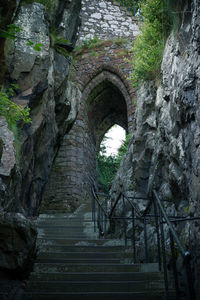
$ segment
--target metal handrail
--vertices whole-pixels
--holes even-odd
[[[176,294],[176,299],[180,300],[178,280],[178,276],[176,268],[175,245],[176,241],[176,246],[179,250],[184,262],[186,276],[187,296],[187,300],[195,300],[195,294],[193,286],[190,262],[191,255],[189,251],[185,249],[174,228],[173,223],[177,223],[185,221],[200,220],[200,217],[174,216],[168,216],[155,189],[153,191],[151,199],[148,199],[149,203],[143,214],[141,214],[131,200],[140,199],[148,200],[146,197],[128,197],[121,192],[120,192],[109,213],[104,209],[103,204],[105,200],[101,203],[94,189],[93,190],[94,201],[98,206],[98,224],[100,235],[105,238],[107,229],[106,226],[107,220],[122,220],[124,225],[124,233],[125,245],[127,245],[127,239],[132,238],[133,257],[133,261],[136,262],[136,248],[135,225],[135,220],[143,220],[144,224],[144,234],[145,256],[145,262],[148,262],[147,225],[147,220],[154,218],[155,222],[157,237],[157,245],[159,269],[163,268],[165,283],[165,292],[166,300],[169,300],[169,294],[168,277],[166,257],[165,240],[165,235],[163,225],[167,224],[169,231],[171,252],[172,256],[172,262]],[[122,200],[122,216],[113,216],[115,210],[121,198]],[[126,221],[132,220],[132,233],[131,237],[127,237],[127,226]],[[125,200],[131,206],[131,216],[127,217],[126,214],[126,207]],[[152,211],[152,206],[154,209],[154,214],[148,212]],[[95,208],[94,203],[92,208]],[[94,219],[94,225],[95,223],[95,217]],[[161,252],[162,254],[162,260],[161,257]]]
[[[155,196],[157,202],[164,218],[176,242],[182,256],[184,258],[188,256],[190,256],[190,252],[185,250],[177,234],[174,229],[172,224],[171,223],[171,222],[168,217],[163,207],[156,191],[154,189],[153,192]]]
[[[94,196],[96,201],[99,206],[103,211],[106,216],[108,217],[109,215],[107,213],[104,209],[102,203],[101,204],[97,196],[97,192],[96,194],[95,192],[92,188],[93,193],[93,197]]]
[[[154,210],[157,215],[157,204],[160,211],[159,216],[160,220],[161,240],[161,245],[163,257],[163,265],[165,284],[165,289],[166,299],[169,299],[169,293],[168,279],[167,270],[166,255],[165,244],[164,246],[165,237],[164,239],[163,219],[164,217],[165,222],[168,226],[170,238],[170,244],[172,257],[174,278],[176,294],[176,299],[179,300],[180,298],[178,280],[178,276],[176,268],[175,250],[174,239],[178,248],[183,259],[185,267],[187,292],[187,300],[194,300],[196,299],[193,285],[191,268],[190,263],[191,253],[185,249],[178,236],[173,226],[172,222],[169,218],[163,206],[156,190],[153,190],[154,197],[152,202],[151,200],[151,207],[154,203]],[[182,222],[184,218],[178,218],[172,221]],[[192,220],[193,218],[185,218],[185,220]],[[161,259],[158,264],[161,265]],[[196,219],[200,220],[200,218],[194,218]],[[157,237],[159,234],[157,231]]]

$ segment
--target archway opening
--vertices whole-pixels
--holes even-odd
[[[97,162],[99,163],[97,168],[98,172],[98,186],[100,191],[104,192],[108,192],[111,186],[113,180],[119,168],[122,157],[125,154],[128,144],[127,142],[128,136],[125,129],[116,124],[110,128],[105,134],[101,142],[99,149]]]
[[[86,103],[84,112],[87,120],[87,141],[85,146],[86,154],[86,166],[88,182],[88,186],[95,185],[97,189],[98,177],[98,166],[97,159],[100,147],[101,142],[106,133],[112,126],[116,124],[122,127],[127,131],[128,129],[128,122],[127,105],[126,100],[120,89],[112,82],[108,79],[104,79],[94,86],[88,96]]]
[[[100,150],[100,154],[107,156],[111,156],[116,157],[118,153],[118,151],[121,145],[122,145],[126,138],[126,130],[122,127],[116,124],[115,124],[106,132],[101,142],[99,152]]]
[[[58,208],[65,211],[73,211],[83,203],[91,202],[91,187],[98,188],[98,180],[97,159],[101,142],[106,132],[115,124],[119,125],[127,131],[132,131],[134,109],[132,99],[134,91],[130,89],[129,83],[121,74],[118,74],[118,69],[103,67],[101,71],[100,69],[88,79],[87,84],[83,86],[81,102],[76,104],[78,107],[78,113],[75,121],[69,133],[64,137],[56,157],[48,184],[43,199],[48,205],[49,209],[53,210]],[[77,110],[74,107],[73,112]]]

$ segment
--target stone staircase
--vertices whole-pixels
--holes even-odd
[[[26,289],[22,298],[24,300],[60,299],[75,300],[83,299],[92,300],[116,300],[120,299],[145,300],[159,300],[164,299],[164,285],[163,274],[159,272],[157,264],[131,264],[131,250],[129,246],[124,247],[121,241],[100,239],[93,232],[93,224],[91,221],[91,214],[87,212],[87,206],[79,210],[76,215],[54,214],[50,214],[42,215],[38,218],[37,223],[39,232],[38,241],[39,252],[33,271],[30,276]],[[172,291],[169,299],[175,299],[173,291]]]

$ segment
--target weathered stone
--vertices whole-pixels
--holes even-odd
[[[16,156],[14,144],[14,136],[12,132],[8,129],[8,125],[5,119],[5,118],[0,116],[0,177],[1,175],[6,176],[11,176],[11,172],[13,169],[16,163]]]
[[[129,40],[133,40],[139,32],[138,22],[135,19],[128,16],[128,11],[125,9],[124,11],[122,8],[115,5],[117,3],[110,3],[107,1],[92,0],[88,1],[84,0],[82,2],[81,18],[82,16],[82,26],[80,27],[79,34],[78,42],[80,45],[82,41],[88,39],[93,38],[97,35],[99,39],[106,40],[116,38],[120,38],[124,37],[125,38],[129,37]],[[110,28],[110,24],[112,24],[111,31]],[[100,29],[99,24],[101,24]]]
[[[179,31],[176,35],[172,33],[167,41],[162,62],[162,85],[156,89],[153,83],[148,83],[143,86],[138,93],[138,99],[135,117],[135,129],[133,133],[133,137],[127,153],[123,159],[119,170],[111,190],[114,201],[121,191],[129,194],[133,188],[136,196],[145,196],[150,195],[153,188],[157,190],[162,200],[169,201],[163,204],[168,215],[177,215],[200,216],[199,203],[200,172],[199,155],[200,110],[199,95],[199,72],[197,76],[196,70],[199,68],[199,53],[193,49],[196,47],[195,37],[197,36],[197,15],[198,1],[193,1],[192,12],[188,18],[184,19]],[[195,262],[199,259],[196,254],[199,249],[199,245],[198,238],[193,236],[199,231],[199,222],[195,224],[192,221],[178,226],[176,229],[186,249],[189,249]],[[199,298],[200,292],[197,283],[199,280],[199,264],[193,263],[193,270],[196,275],[195,280],[197,294]],[[150,245],[154,250],[155,240],[154,242],[155,233],[151,230],[148,235],[150,241]],[[143,212],[145,208],[138,203],[142,200],[134,200],[133,202],[137,209]],[[141,226],[141,238],[137,235],[140,245],[140,249],[144,249],[143,238],[143,229]],[[119,235],[122,230],[119,223],[116,229]],[[119,205],[119,213],[122,213],[122,206]],[[169,245],[168,237],[166,234],[166,244]],[[180,273],[182,268],[182,261],[180,264]],[[183,40],[177,37],[183,36]]]
[[[19,185],[23,186],[15,196],[17,203],[29,210],[29,214],[36,214],[41,200],[41,194],[50,171],[54,156],[58,147],[60,140],[76,117],[78,106],[78,97],[74,104],[71,98],[67,99],[70,95],[72,89],[68,92],[67,77],[69,73],[69,69],[70,61],[50,48],[50,44],[49,21],[44,6],[38,3],[33,4],[22,6],[16,19],[15,23],[22,28],[20,35],[24,39],[15,39],[15,48],[7,48],[7,66],[12,78],[16,80],[22,92],[15,100],[19,104],[24,103],[24,97],[26,100],[26,105],[29,105],[31,109],[32,124],[24,128],[22,140],[22,147],[21,164],[23,165],[22,174],[22,179],[18,179]],[[62,32],[62,37],[68,35],[69,40],[74,44],[79,18],[80,1],[74,1],[63,6],[63,11],[61,8],[63,1],[59,1],[58,10],[62,12],[59,13],[59,21],[66,21],[66,26]],[[39,42],[44,44],[41,51],[37,52],[31,47],[26,45],[24,38],[29,39],[35,43]],[[8,168],[12,161],[12,159],[6,167]],[[2,159],[4,159],[4,152]],[[73,22],[69,21],[73,19]]]
[[[22,214],[18,213],[1,213],[0,216],[0,270],[10,271],[14,271],[19,273],[21,278],[25,278],[30,270],[32,264],[36,254],[36,242],[37,232],[33,222],[25,218]]]

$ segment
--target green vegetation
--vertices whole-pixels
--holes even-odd
[[[0,115],[4,116],[5,117],[8,124],[9,129],[13,132],[15,140],[15,146],[17,157],[18,164],[20,161],[20,152],[21,144],[19,138],[19,134],[17,124],[17,122],[21,120],[22,122],[27,123],[31,123],[30,112],[30,108],[24,108],[20,105],[18,105],[11,100],[10,99],[15,95],[14,90],[18,89],[17,85],[13,84],[11,86],[7,91],[3,87],[0,93]]]
[[[8,25],[6,30],[0,28],[0,37],[4,39],[16,40],[14,39],[18,38],[26,41],[26,45],[30,46],[36,51],[41,51],[41,47],[45,46],[41,43],[36,43],[26,39],[17,35],[22,29],[14,24],[9,24],[11,25]]]
[[[141,29],[142,33],[137,36],[136,40],[133,45],[132,50],[132,64],[134,71],[131,77],[133,85],[136,86],[142,82],[147,80],[151,80],[157,78],[160,73],[160,68],[166,35],[163,31],[163,0],[146,0],[142,5],[143,23]]]
[[[122,158],[125,154],[127,152],[128,146],[130,139],[130,135],[127,135],[125,140],[120,147],[118,151],[118,154],[115,156],[109,155],[111,156],[106,156],[106,150],[104,145],[102,143],[100,151],[98,155],[98,181],[101,188],[104,192],[108,192],[111,186],[112,182],[113,181],[117,171],[118,171]],[[105,141],[106,137],[104,137]]]
[[[81,50],[87,49],[91,49],[98,46],[99,45],[101,45],[103,41],[98,38],[98,36],[94,36],[94,38],[92,38],[82,41],[82,43],[73,50],[76,52],[77,52]]]
[[[94,57],[98,56],[98,53],[95,51],[91,52],[89,55],[90,57]]]
[[[21,120],[25,123],[30,123],[31,121],[30,116],[29,118],[30,108],[28,108],[28,107],[24,109],[21,105],[18,105],[11,100],[9,99],[12,98],[14,95],[14,89],[17,89],[17,86],[13,84],[12,83],[11,87],[6,90],[3,87],[0,93],[0,115],[6,116],[5,117],[9,125],[18,121]]]
[[[128,44],[130,42],[126,39],[121,37],[120,38],[114,39],[113,42],[115,44],[118,46],[120,46],[124,44]]]
[[[100,154],[98,156],[98,182],[100,187],[104,192],[108,192],[111,186],[113,180],[118,169],[118,163],[116,162],[116,158],[112,156],[108,156]]]
[[[56,29],[53,29],[51,32],[50,36],[51,40],[51,47],[55,49],[57,52],[66,57],[69,57],[69,53],[65,47],[66,46],[70,45],[70,44],[69,40],[66,39],[62,37],[58,34],[57,35]]]
[[[172,29],[177,29],[179,24],[180,24],[181,14],[180,12],[183,6],[185,0],[141,0],[141,11],[143,22],[141,26],[141,33],[137,36],[132,48],[132,64],[134,71],[132,74],[131,79],[134,86],[139,86],[143,82],[149,80],[154,80],[159,79],[160,75],[160,69],[164,47],[167,38]]]
[[[77,56],[81,55],[86,52],[90,52],[87,50],[92,50],[93,52],[94,53],[90,56],[94,56],[98,55],[97,50],[98,52],[98,49],[108,47],[106,46],[111,46],[112,44],[116,44],[118,47],[123,48],[125,43],[126,45],[128,42],[129,41],[123,38],[119,38],[111,40],[102,40],[97,37],[99,36],[96,36],[93,38],[82,41],[82,43],[75,48],[74,51],[75,56]],[[126,55],[127,54],[127,50],[124,50],[124,55],[126,51]],[[96,55],[94,55],[95,52],[97,53]],[[94,51],[95,49],[96,51]]]

